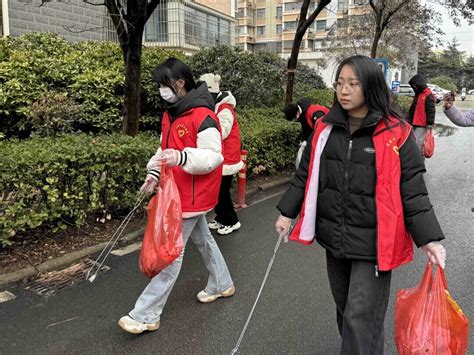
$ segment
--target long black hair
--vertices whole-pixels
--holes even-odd
[[[350,65],[357,76],[359,82],[364,94],[366,104],[370,111],[378,113],[382,115],[386,123],[388,123],[388,117],[391,116],[399,120],[402,120],[401,115],[395,105],[392,95],[387,86],[384,76],[380,67],[376,64],[374,60],[366,56],[356,55],[344,59],[339,65],[336,74],[336,81],[344,65]]]
[[[180,79],[184,80],[185,84],[185,88],[188,92],[191,90],[196,88],[197,86],[194,80],[193,75],[191,70],[185,63],[178,59],[173,57],[170,57],[155,68],[153,72],[154,80],[158,83],[170,88],[176,94],[178,94],[173,84]]]

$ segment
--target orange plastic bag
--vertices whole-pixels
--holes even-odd
[[[433,278],[432,264],[428,263],[422,280],[416,288],[398,290],[395,311],[395,341],[399,355],[466,355],[468,344],[469,325],[467,319],[458,305],[451,297],[448,291],[444,272],[442,268],[438,267]]]
[[[423,154],[425,158],[430,158],[433,156],[434,152],[435,144],[433,132],[432,133],[432,128],[428,128],[426,133],[425,136],[423,146]]]
[[[179,192],[172,173],[166,166],[162,165],[159,185],[157,193],[153,196],[148,205],[147,210],[148,220],[140,255],[139,263],[141,271],[148,277],[152,278],[169,265],[179,256],[183,248],[182,227],[182,213]]]

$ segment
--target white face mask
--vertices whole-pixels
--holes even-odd
[[[160,94],[163,99],[164,100],[170,103],[174,103],[178,101],[179,97],[173,92],[171,88],[167,87],[163,88],[160,88]]]

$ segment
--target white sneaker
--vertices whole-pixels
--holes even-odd
[[[223,227],[224,226],[220,223],[214,220],[213,220],[209,222],[208,221],[208,225],[209,229],[213,230],[217,230]]]
[[[237,222],[237,223],[231,226],[223,226],[217,230],[217,233],[221,235],[226,235],[231,233],[236,230],[237,230],[241,227],[241,223],[239,222]]]
[[[235,293],[235,288],[236,287],[232,286],[230,288],[218,294],[213,295],[209,294],[204,290],[200,291],[197,295],[197,299],[201,302],[204,303],[208,303],[213,302],[219,298],[222,297],[230,297],[234,295]]]
[[[137,334],[143,333],[145,331],[153,331],[157,330],[160,326],[160,321],[153,323],[143,323],[135,320],[129,316],[124,316],[118,321],[118,325],[124,330],[130,333]]]

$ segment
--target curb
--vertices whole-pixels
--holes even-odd
[[[263,184],[262,185],[252,189],[248,190],[246,194],[246,198],[250,198],[254,196],[256,194],[270,189],[273,188],[282,186],[288,183],[292,180],[292,177],[287,177],[275,181]]]
[[[0,285],[2,285],[10,283],[34,276],[42,272],[48,272],[57,269],[63,268],[85,257],[96,253],[102,250],[107,244],[107,242],[103,242],[96,245],[88,247],[78,251],[72,252],[67,254],[44,262],[34,267],[30,266],[13,272],[2,275],[0,275]],[[135,231],[126,234],[121,240],[122,241],[128,242],[138,238],[145,232],[145,226]]]
[[[34,267],[30,266],[7,274],[0,275],[0,286],[10,283],[18,281],[22,279],[31,277],[43,272],[48,272],[57,269],[63,268],[85,257],[96,253],[102,250],[106,246],[107,242],[102,242],[102,243],[77,251],[46,261]],[[293,178],[289,177],[286,177],[281,179],[267,183],[247,191],[246,198],[250,198],[258,193],[287,184]],[[129,242],[136,239],[144,234],[145,226],[132,232],[125,234],[123,238],[119,239],[123,242]]]

